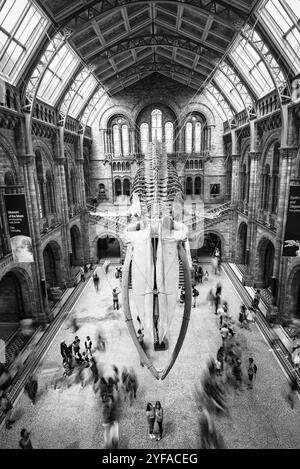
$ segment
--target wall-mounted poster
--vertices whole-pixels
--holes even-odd
[[[292,185],[290,188],[289,200],[286,225],[285,232],[284,244],[283,249],[283,256],[293,257],[300,256],[300,185]]]
[[[11,247],[12,249],[13,261],[20,263],[29,263],[34,262],[32,247],[32,241],[30,235],[25,196],[24,194],[4,194],[8,222],[9,226]]]

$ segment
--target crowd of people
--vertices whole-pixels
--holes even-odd
[[[257,289],[251,306],[241,305],[237,322],[234,318],[228,301],[223,297],[223,286],[219,280],[214,287],[209,289],[207,299],[211,313],[216,320],[216,326],[219,330],[220,342],[217,346],[216,357],[210,359],[200,381],[200,386],[195,386],[195,397],[199,415],[199,447],[204,448],[225,448],[225,442],[217,427],[217,418],[230,415],[229,404],[229,396],[232,392],[237,393],[247,390],[252,391],[259,371],[255,358],[249,355],[245,356],[239,337],[241,330],[250,331],[261,299],[261,291]],[[60,344],[63,371],[61,376],[53,381],[53,388],[62,389],[78,384],[83,388],[91,385],[94,393],[101,406],[105,448],[119,448],[119,424],[124,406],[133,407],[139,386],[136,371],[131,367],[123,367],[120,371],[116,365],[112,365],[110,373],[104,372],[105,356],[98,354],[107,350],[107,342],[103,332],[99,329],[93,338],[88,335],[80,339],[79,326],[74,315],[73,331],[75,335],[68,345],[64,339]],[[148,402],[146,406],[146,417],[150,439],[160,441],[163,435],[164,410],[159,400],[154,404]],[[5,416],[5,427],[10,430],[14,423],[12,403],[7,392],[10,382],[6,378],[4,369],[0,368],[0,407]],[[192,291],[193,307],[197,308],[197,299],[201,292],[201,286],[205,281],[209,282],[209,271],[203,268],[198,261],[193,260],[194,270]],[[37,402],[38,380],[36,375],[30,374],[23,389],[34,406]],[[26,428],[21,428],[19,447],[23,449],[32,449],[30,433]],[[287,398],[293,409],[295,394],[298,388],[296,376],[291,380]],[[137,336],[142,348],[146,351],[144,340],[144,327],[138,315],[137,317],[138,325]],[[120,290],[116,287],[112,291],[113,309],[118,311]],[[219,264],[216,270],[212,263],[212,277],[220,275],[221,255],[215,251],[214,256]],[[99,291],[100,279],[97,272],[93,272],[93,282],[97,293]],[[185,292],[183,287],[180,293],[180,304],[185,301]],[[299,349],[300,345],[295,341],[294,351]],[[117,269],[119,279],[122,275],[121,270]],[[84,276],[88,273],[83,269]]]

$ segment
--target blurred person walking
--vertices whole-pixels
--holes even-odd
[[[149,435],[150,439],[155,439],[154,431],[155,415],[155,410],[152,404],[153,403],[148,403],[146,409],[146,414],[149,427]]]

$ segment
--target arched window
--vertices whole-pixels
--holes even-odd
[[[263,208],[264,210],[268,210],[269,206],[269,202],[270,186],[270,166],[268,165],[266,165],[264,173],[264,184],[263,189],[264,187],[263,196]]]
[[[71,184],[72,202],[74,205],[77,201],[77,197],[76,182],[76,176],[73,168],[70,173]]]
[[[54,214],[56,212],[55,203],[54,181],[53,175],[49,172],[51,171],[47,171],[46,176],[46,189],[48,205],[50,214]]]
[[[167,122],[165,125],[165,138],[166,152],[168,153],[172,153],[173,151],[173,125],[171,122]]]
[[[122,190],[121,181],[120,179],[116,179],[115,182],[115,196],[117,197],[121,195],[122,195]]]
[[[189,161],[187,160],[185,164],[185,169],[187,169],[188,171],[189,167]]]
[[[244,201],[245,201],[246,197],[246,165],[244,164],[242,168],[241,177],[241,200]]]
[[[128,126],[126,125],[122,125],[122,136],[123,154],[124,156],[128,156],[130,152],[129,143],[129,135]]]
[[[191,160],[190,163],[190,169],[193,170],[194,169],[193,160]]]
[[[271,207],[271,211],[274,215],[276,213],[278,204],[279,182],[279,169],[280,157],[279,144],[276,144],[274,148],[273,160],[272,181],[272,194],[271,200],[272,202]]]
[[[39,209],[40,217],[42,218],[46,217],[47,213],[46,212],[45,198],[44,191],[44,178],[43,171],[42,156],[40,150],[36,150],[35,153],[36,157],[35,161],[36,163],[37,185],[37,200]]]
[[[117,165],[114,161],[113,166],[113,171],[116,171],[117,169]]]
[[[128,179],[126,179],[128,178],[124,179],[123,184],[123,194],[127,196],[130,196],[130,183]]]
[[[191,177],[187,177],[186,182],[186,195],[192,195],[193,193],[193,181]]]
[[[162,142],[162,113],[160,110],[156,109],[154,110],[153,110],[151,114],[152,130],[152,142],[156,141],[161,142]]]
[[[200,177],[196,177],[195,180],[195,192],[194,190],[195,195],[201,195],[201,179]]]
[[[114,155],[120,155],[121,153],[121,149],[120,134],[118,125],[114,125],[113,128],[113,141]]]
[[[9,186],[15,185],[15,181],[13,172],[11,171],[9,171],[5,173],[4,178],[4,185]]]
[[[192,153],[192,124],[193,123],[189,122],[186,124],[185,133],[185,152],[189,154]]]
[[[194,168],[195,170],[198,169],[198,162],[196,159],[194,162]]]
[[[128,162],[126,162],[126,171],[130,171],[130,163]]]
[[[195,127],[195,137],[194,148],[196,153],[200,153],[201,151],[201,142],[202,126],[200,122],[196,122]]]
[[[149,138],[149,127],[147,123],[143,123],[140,127],[141,143],[141,153],[146,154],[148,150]]]

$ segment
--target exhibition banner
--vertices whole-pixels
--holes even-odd
[[[285,232],[283,251],[283,256],[293,257],[300,256],[300,185],[292,185],[290,188],[289,200],[287,212],[287,216]]]
[[[29,263],[34,262],[33,256],[32,243],[29,227],[26,205],[25,194],[4,194],[5,203],[9,227],[10,237],[13,259],[15,262],[22,263]]]

